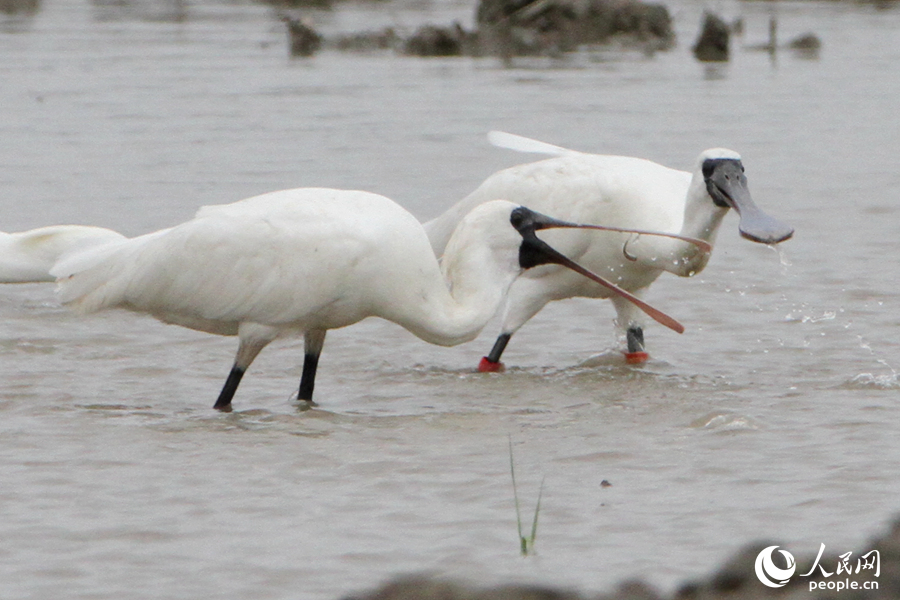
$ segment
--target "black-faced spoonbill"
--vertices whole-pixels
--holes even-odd
[[[481,203],[461,219],[447,243],[439,266],[422,225],[408,212],[386,197],[366,192],[308,188],[274,192],[227,205],[203,207],[191,221],[166,230],[102,245],[63,260],[50,271],[57,279],[60,301],[81,312],[119,307],[149,314],[163,321],[214,334],[239,336],[239,346],[233,367],[214,407],[227,412],[244,372],[268,342],[290,333],[304,335],[305,355],[298,399],[311,402],[317,365],[327,330],[347,326],[374,315],[397,323],[425,341],[441,345],[454,345],[473,339],[495,313],[513,280],[525,269],[552,263],[566,266],[626,297],[630,295],[583,269],[536,237],[538,229],[582,227],[546,217],[503,199]],[[675,330],[682,328],[677,322],[634,298],[643,311]]]
[[[16,283],[51,282],[56,280],[49,272],[53,265],[66,257],[93,247],[124,239],[122,235],[114,231],[99,227],[75,225],[57,225],[14,233],[0,232],[0,283]]]
[[[494,145],[520,151],[550,154],[555,157],[502,170],[488,177],[475,191],[425,226],[436,255],[441,255],[456,223],[472,208],[492,198],[513,198],[525,205],[561,219],[658,232],[675,233],[713,243],[720,224],[731,207],[740,214],[740,235],[758,243],[774,244],[790,238],[794,230],[762,212],[751,199],[740,155],[727,149],[709,149],[700,154],[693,173],[671,169],[644,159],[583,153],[502,132],[491,132],[489,138]],[[711,254],[699,245],[664,237],[616,233],[573,232],[563,238],[550,232],[545,238],[564,254],[639,297],[664,270],[680,276],[693,276],[705,267]],[[548,266],[526,272],[510,287],[500,333],[489,355],[482,359],[479,370],[490,371],[501,369],[500,357],[512,335],[549,302],[574,297],[611,298],[617,313],[616,325],[627,333],[627,362],[638,363],[648,359],[644,350],[643,329],[635,304],[564,269]]]

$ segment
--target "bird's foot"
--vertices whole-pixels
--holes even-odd
[[[307,398],[300,399],[296,391],[290,399],[290,402],[294,405],[299,412],[310,410],[319,406],[318,404],[311,399]]]
[[[636,352],[624,352],[625,359],[627,364],[642,364],[648,361],[649,357],[649,353],[642,351]]]
[[[231,403],[220,406],[214,406],[214,408],[220,412],[225,413],[231,413],[233,410]]]
[[[494,362],[490,360],[486,357],[483,357],[480,362],[478,366],[478,371],[483,373],[488,372],[501,372],[505,370],[505,365],[501,362]]]

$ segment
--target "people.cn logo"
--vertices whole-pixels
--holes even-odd
[[[777,545],[765,548],[758,555],[755,562],[755,571],[758,578],[764,585],[773,588],[778,588],[784,586],[794,574],[796,569],[796,563],[792,554],[785,550],[779,550],[787,562],[787,569],[782,569],[776,566],[772,559],[772,554],[778,547]]]

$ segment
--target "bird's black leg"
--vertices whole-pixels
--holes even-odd
[[[215,404],[214,408],[223,412],[232,412],[231,404],[236,391],[244,374],[260,351],[269,343],[277,337],[278,329],[251,323],[242,323],[239,327],[239,343],[232,369]]]
[[[625,355],[626,361],[630,364],[639,364],[647,361],[649,357],[645,350],[643,330],[639,325],[630,325],[626,332],[627,350]]]
[[[320,356],[324,343],[326,332],[325,330],[311,330],[304,333],[305,355],[303,368],[298,395],[298,400],[308,405],[315,405],[312,399],[314,389],[316,373]]]
[[[631,353],[644,351],[644,337],[642,328],[638,326],[632,326],[627,329],[626,335],[628,352]]]
[[[298,396],[298,400],[303,401],[312,402],[312,398],[319,355],[306,353],[305,356]]]
[[[512,333],[504,333],[498,337],[488,356],[482,358],[479,367],[479,372],[494,372],[502,370],[503,368],[500,358],[511,337]]]
[[[231,371],[214,406],[215,409],[224,412],[232,412],[231,403],[240,382],[244,374],[245,370],[237,366],[233,366]]]

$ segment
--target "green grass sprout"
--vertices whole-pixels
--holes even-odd
[[[545,478],[542,478],[529,537],[523,535],[520,505],[515,474],[513,451],[511,436],[510,435],[509,442],[510,470],[514,495],[514,499],[517,522],[517,531],[520,544],[520,551],[522,556],[527,556],[533,553],[537,533],[538,523]]]

